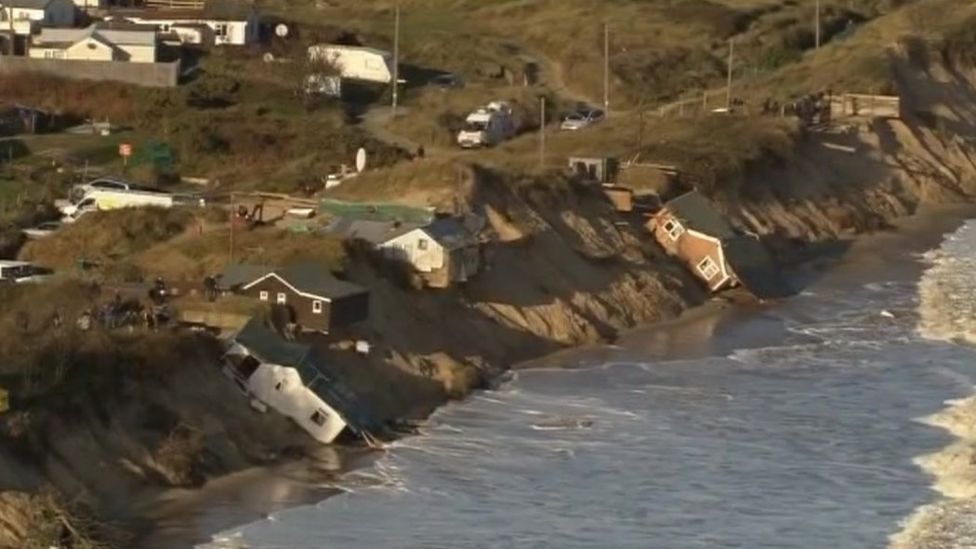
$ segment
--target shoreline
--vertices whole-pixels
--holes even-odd
[[[142,504],[139,515],[152,524],[138,539],[140,547],[159,548],[209,543],[214,534],[252,521],[286,508],[319,503],[343,492],[337,485],[355,471],[367,468],[375,455],[372,451],[325,447],[322,453],[335,455],[330,468],[314,457],[288,461],[269,467],[257,467],[215,479],[198,489],[168,491]],[[564,349],[538,358],[510,365],[510,371],[558,367],[565,368],[567,359],[577,363],[598,361],[625,344],[642,356],[658,360],[698,358],[732,343],[720,338],[722,326],[747,316],[759,314],[769,306],[719,297],[688,309],[676,317],[639,327],[619,335],[615,342]],[[865,265],[884,262],[907,253],[919,254],[937,246],[943,236],[976,215],[976,205],[937,205],[921,208],[912,215],[898,220],[890,230],[857,236],[845,241],[843,253],[814,254],[790,266],[787,270],[790,280],[800,286],[800,292],[820,279],[831,277],[864,278]]]

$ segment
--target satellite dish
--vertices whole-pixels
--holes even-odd
[[[361,173],[365,169],[367,161],[367,154],[365,148],[360,148],[357,152],[356,159],[356,166],[357,172]]]
[[[273,53],[269,52],[266,52],[262,57],[263,61],[266,63],[271,63],[275,61],[275,57]]]
[[[283,23],[279,23],[279,24],[275,26],[275,30],[274,31],[277,37],[282,38],[286,38],[290,34],[290,30],[287,25]]]

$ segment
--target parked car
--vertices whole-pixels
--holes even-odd
[[[58,230],[62,227],[62,223],[58,221],[51,221],[47,222],[41,223],[34,227],[22,230],[23,234],[29,238],[36,239],[49,236]]]
[[[36,283],[43,282],[50,278],[53,273],[50,269],[39,267],[27,262],[4,260],[0,260],[0,283],[14,283],[18,284],[27,283]]]
[[[464,80],[459,76],[452,73],[445,73],[435,76],[429,80],[429,85],[443,89],[459,89],[464,88]]]
[[[601,121],[605,118],[605,112],[599,109],[587,108],[581,108],[569,114],[564,117],[561,126],[561,130],[572,131],[579,130]]]

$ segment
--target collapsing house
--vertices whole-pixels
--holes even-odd
[[[455,283],[465,282],[477,274],[481,267],[481,245],[476,235],[479,230],[470,228],[459,218],[438,218],[430,223],[402,223],[394,221],[379,221],[341,218],[328,227],[327,231],[348,240],[364,242],[373,249],[378,250],[387,260],[400,261],[409,265],[422,277],[426,286],[434,288],[446,288]]]
[[[376,433],[383,427],[367,410],[366,406],[343,384],[320,367],[320,362],[311,346],[285,340],[257,319],[252,319],[228,344],[223,360],[225,372],[247,396],[257,400],[260,404],[254,407],[268,407],[291,419],[311,436],[324,444],[332,443],[347,431],[372,443]]]
[[[694,190],[668,202],[648,221],[648,228],[668,254],[678,258],[713,292],[741,285],[761,300],[781,298],[792,293],[763,245],[756,236],[737,232],[707,198]]]

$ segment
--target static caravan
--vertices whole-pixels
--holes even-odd
[[[387,84],[393,81],[394,63],[392,53],[374,48],[365,47],[323,44],[311,46],[308,51],[309,61],[327,63],[335,68],[343,79],[357,80]]]
[[[319,367],[311,346],[285,340],[257,319],[252,319],[228,344],[224,359],[224,371],[246,395],[257,400],[256,408],[262,409],[266,406],[291,419],[316,440],[324,444],[331,444],[347,430],[368,440],[379,427],[378,422],[371,417],[347,388]]]

